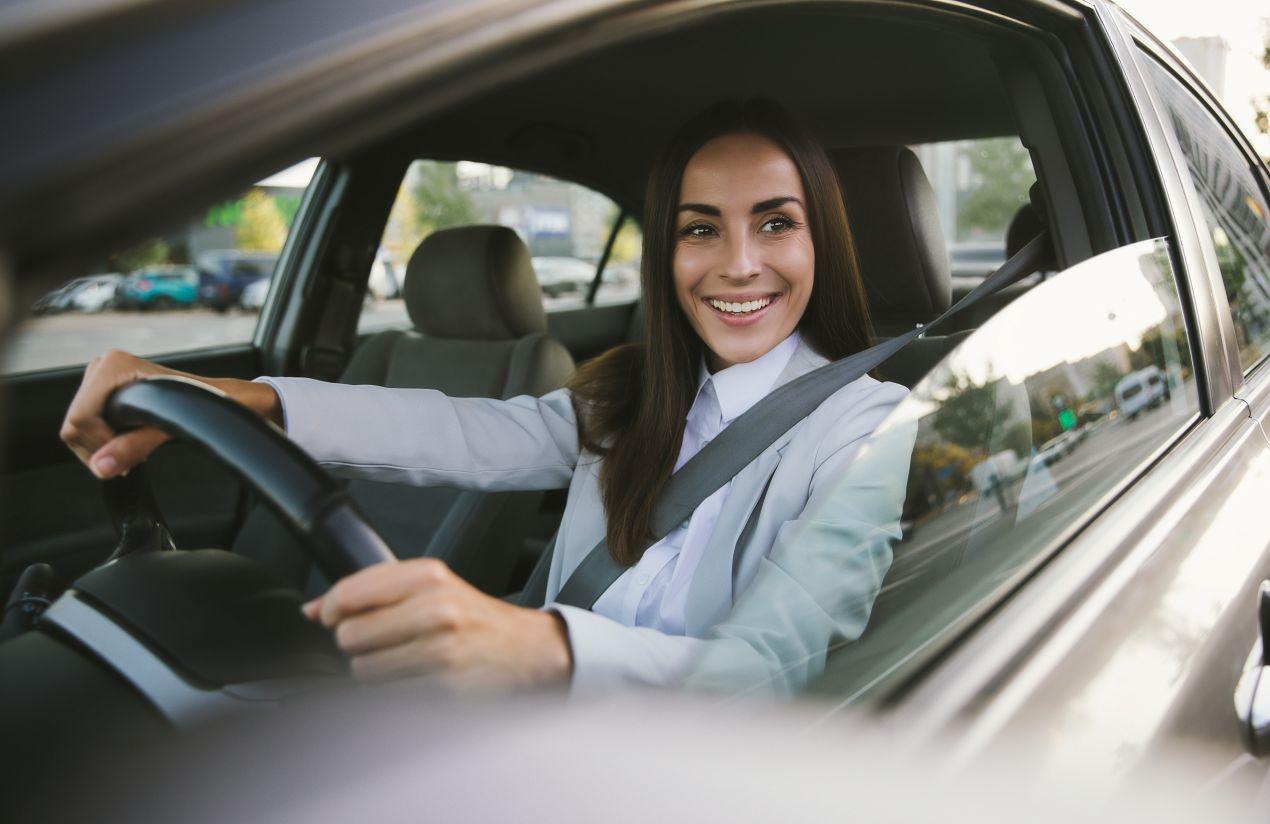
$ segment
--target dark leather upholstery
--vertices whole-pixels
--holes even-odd
[[[901,145],[839,150],[831,153],[842,187],[876,334],[881,339],[893,337],[934,319],[951,306],[951,269],[933,189],[914,153]],[[944,335],[938,329],[910,344],[878,368],[882,377],[912,387],[964,338],[966,334]]]
[[[505,398],[523,394],[541,395],[560,387],[573,369],[573,359],[562,345],[548,335],[538,284],[525,246],[512,230],[496,226],[476,226],[437,231],[424,240],[410,261],[403,290],[407,310],[417,329],[382,332],[360,345],[340,379],[342,383],[437,389],[452,396]],[[541,492],[484,493],[356,480],[348,482],[349,492],[400,557],[430,556],[442,558],[473,584],[490,593],[502,594],[543,497]],[[259,558],[314,595],[325,587],[279,522],[259,509],[248,517],[235,548]]]
[[[1041,233],[1045,228],[1039,216],[1030,203],[1025,203],[1018,210],[1012,219],[1007,230],[1005,255],[1006,259],[1014,256],[1031,240]]]
[[[877,334],[886,338],[931,321],[951,305],[951,270],[934,192],[915,154],[904,146],[886,146],[839,150],[831,154],[839,175]]]

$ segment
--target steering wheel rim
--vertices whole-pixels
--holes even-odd
[[[389,546],[362,514],[346,491],[281,430],[212,387],[194,380],[173,376],[154,376],[119,388],[107,400],[102,417],[116,432],[152,425],[174,438],[197,445],[241,479],[281,518],[327,578],[334,581],[372,565],[397,560]]]

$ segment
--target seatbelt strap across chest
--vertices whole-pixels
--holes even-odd
[[[652,546],[689,518],[699,505],[837,391],[871,371],[930,328],[1036,270],[1036,265],[1049,254],[1049,233],[1041,233],[971,291],[931,323],[821,367],[778,387],[731,423],[671,477],[653,509],[653,537],[645,547]],[[589,609],[624,571],[607,550],[606,541],[601,539],[571,574],[554,600],[558,603]],[[555,545],[552,541],[526,585],[520,604],[539,607],[545,599],[547,572]]]

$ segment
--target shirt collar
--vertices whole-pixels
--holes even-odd
[[[721,413],[723,423],[727,424],[745,412],[770,392],[798,348],[801,338],[799,332],[795,331],[791,335],[754,361],[736,364],[713,374],[709,373],[703,361],[699,375],[699,389],[708,382],[712,384]]]

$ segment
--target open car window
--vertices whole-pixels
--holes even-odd
[[[426,237],[437,230],[477,224],[497,224],[514,229],[528,247],[547,312],[584,307],[606,248],[611,247],[592,303],[631,303],[639,297],[639,270],[642,238],[636,221],[607,197],[584,186],[545,175],[479,162],[420,160],[409,165],[396,196],[370,276],[368,300],[359,319],[358,333],[409,325],[401,291],[411,256]]]
[[[878,694],[918,668],[949,638],[1021,580],[1196,418],[1199,404],[1181,305],[1164,241],[1143,241],[1093,258],[1049,278],[1004,309],[947,355],[890,414],[794,533],[772,550],[772,575],[760,571],[715,632],[718,638],[745,638],[767,652],[765,665],[741,667],[736,656],[706,654],[697,679],[709,685],[785,693],[799,691],[810,678],[812,692],[848,702]]]
[[[939,210],[948,249],[955,290],[966,291],[1000,266],[1008,256],[1007,240],[1010,227],[1029,200],[1029,187],[1036,181],[1030,156],[1018,135],[922,144],[911,147],[929,178]]]
[[[157,356],[251,341],[274,267],[319,160],[312,158],[262,179],[235,198],[207,205],[192,204],[192,217],[163,234],[120,248],[89,266],[85,272],[35,300],[5,352],[0,372],[12,374],[83,365],[109,348],[122,348],[140,356]]]

